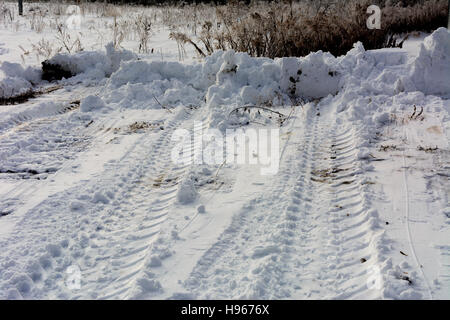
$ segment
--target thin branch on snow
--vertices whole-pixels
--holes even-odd
[[[172,111],[167,107],[161,104],[155,96],[154,94],[153,96],[155,100],[162,108],[167,110],[168,112],[172,113]]]

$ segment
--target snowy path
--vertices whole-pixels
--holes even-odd
[[[45,241],[56,241],[46,247],[48,253],[37,259],[42,264],[43,259],[49,260],[44,271],[34,262],[29,262],[36,267],[36,276],[42,280],[42,285],[37,288],[33,288],[38,296],[49,290],[45,277],[61,277],[61,272],[67,268],[66,254],[74,258],[71,263],[79,266],[83,271],[83,294],[73,296],[77,298],[127,298],[133,288],[133,283],[142,271],[147,254],[157,236],[160,224],[166,219],[170,206],[176,195],[177,185],[187,167],[174,165],[169,160],[172,147],[170,139],[175,129],[192,123],[189,119],[193,114],[182,109],[169,121],[165,112],[160,112],[162,122],[167,122],[148,133],[138,135],[131,142],[125,137],[125,149],[121,150],[117,159],[117,149],[112,154],[115,159],[108,159],[108,150],[90,149],[80,155],[81,159],[66,162],[65,167],[80,167],[83,159],[103,153],[99,159],[104,168],[99,172],[95,172],[97,168],[91,166],[85,170],[91,173],[87,180],[68,179],[67,175],[57,173],[51,180],[58,187],[52,188],[52,183],[43,186],[39,181],[20,182],[3,194],[10,199],[22,200],[21,207],[15,202],[14,215],[2,218],[2,237],[7,235],[8,218],[10,218],[11,228],[20,225],[23,229],[32,230],[34,235],[39,234],[41,222],[31,217],[26,217],[20,221],[21,211],[30,210],[39,203],[40,213],[54,214],[50,222],[45,227]],[[124,141],[117,142],[106,133],[113,127],[114,121],[103,121],[96,124],[91,139],[97,142],[116,144]],[[4,247],[16,247],[12,251],[17,253],[25,246],[20,230],[17,235],[11,237],[4,243]],[[82,232],[64,235],[75,222]],[[64,200],[68,195],[72,199],[78,199],[68,204],[73,214],[66,216],[67,204]],[[50,292],[49,298],[60,298],[66,284],[61,281],[58,286],[62,287],[54,297]],[[85,193],[88,189],[93,195],[92,204],[86,208],[84,201],[91,196]],[[73,242],[80,243],[70,248],[68,253],[66,249]],[[65,193],[61,188],[61,184],[67,184]],[[83,187],[79,189],[79,183],[83,183]],[[11,261],[13,257],[4,258]],[[11,203],[7,200],[1,203]]]
[[[437,245],[435,250],[428,250],[417,237],[422,234],[418,228],[430,228],[421,224],[420,205],[434,203],[426,199],[415,199],[414,191],[426,197],[434,194],[410,189],[411,173],[403,169],[412,165],[410,158],[400,153],[405,162],[399,168],[394,189],[406,195],[398,197],[383,190],[382,200],[370,195],[373,184],[369,178],[372,170],[365,170],[364,160],[359,159],[355,136],[361,128],[339,123],[332,112],[320,110],[318,105],[311,103],[303,107],[296,107],[290,121],[281,131],[281,148],[280,171],[275,177],[258,175],[255,168],[241,168],[232,174],[224,173],[231,181],[230,190],[200,189],[201,202],[207,206],[207,214],[188,214],[189,209],[176,203],[178,184],[191,167],[161,160],[170,158],[172,133],[179,128],[194,128],[193,121],[205,119],[204,113],[196,110],[176,109],[173,115],[162,110],[158,113],[152,112],[152,120],[164,124],[152,130],[119,136],[109,133],[124,126],[122,116],[92,124],[89,148],[69,159],[53,174],[42,180],[30,179],[20,181],[4,192],[2,204],[10,204],[15,213],[2,217],[2,246],[9,255],[2,257],[3,265],[21,263],[17,267],[28,273],[30,277],[4,273],[22,294],[38,298],[113,299],[136,298],[254,298],[258,299],[383,298],[383,278],[373,278],[376,271],[385,268],[383,255],[389,242],[385,236],[385,227],[379,225],[374,203],[390,202],[394,209],[382,210],[389,215],[383,218],[392,222],[401,218],[403,224],[392,234],[411,258],[403,267],[417,274],[414,291],[423,292],[422,298],[432,297],[430,282],[443,270],[435,267],[431,273],[428,268],[440,252],[444,260],[448,255],[448,245]],[[65,280],[67,268],[74,265],[81,269],[81,290],[70,290]],[[444,169],[430,180],[447,175],[448,154],[443,152],[430,155]],[[101,165],[93,166],[82,161],[96,155]],[[448,197],[448,180],[445,189],[432,188]],[[370,161],[382,171],[384,161]],[[8,292],[9,298],[18,293],[13,290]],[[30,253],[26,247],[39,249]],[[434,208],[425,208],[426,212],[432,213]],[[398,211],[403,218],[392,216]],[[27,259],[19,258],[25,252]],[[202,130],[209,126],[205,121]],[[33,245],[37,240],[42,246]],[[420,183],[411,184],[418,188]]]
[[[80,298],[126,298],[142,266],[145,255],[157,235],[159,226],[165,219],[177,189],[177,184],[186,167],[171,166],[170,155],[171,149],[170,140],[174,130],[188,123],[193,113],[182,109],[171,119],[167,119],[167,112],[152,112],[151,121],[157,124],[145,133],[126,133],[118,136],[112,132],[122,130],[121,121],[129,125],[134,122],[123,117],[101,119],[97,121],[79,120],[76,127],[71,127],[80,137],[83,150],[69,145],[61,149],[42,143],[44,147],[40,152],[44,158],[57,163],[53,171],[44,176],[36,172],[29,176],[18,176],[16,180],[11,180],[13,173],[5,173],[2,195],[2,246],[9,255],[4,257],[4,263],[14,263],[23,252],[29,253],[27,249],[29,242],[41,241],[48,244],[36,252],[31,252],[24,267],[32,273],[31,278],[21,277],[14,279],[24,291],[36,297],[63,298],[66,285],[64,281],[53,281],[59,278],[64,280],[64,272],[69,265],[78,265],[83,271],[83,294],[73,296]],[[55,126],[55,135],[58,139],[66,123],[66,115],[58,116],[50,113],[49,117],[36,119],[23,117],[1,137],[5,150],[10,140],[27,139],[25,135],[49,137],[49,126]],[[73,101],[65,94],[53,94],[52,99],[58,101]],[[74,224],[80,232],[69,233]],[[41,101],[32,100],[30,109]],[[24,239],[23,229],[31,231]],[[141,120],[145,117],[145,113],[134,117]],[[42,227],[44,215],[49,218]],[[32,289],[30,280],[37,283]],[[12,151],[11,158],[18,155]],[[72,199],[69,203],[63,199]],[[36,163],[45,164],[35,159]]]
[[[2,160],[0,170],[0,177],[2,184],[0,191],[3,200],[0,206],[0,212],[7,214],[15,210],[13,221],[17,220],[21,215],[16,209],[23,204],[25,198],[29,204],[37,197],[35,204],[50,195],[41,189],[45,179],[52,176],[59,171],[66,171],[72,160],[87,146],[91,143],[96,131],[89,128],[89,121],[72,121],[73,111],[78,109],[80,97],[88,93],[98,90],[98,88],[77,88],[73,91],[60,90],[48,95],[43,96],[21,105],[1,106],[2,123],[0,134],[0,144]],[[2,220],[0,239],[8,234],[8,218]],[[71,181],[67,181],[63,184],[68,185]],[[55,190],[60,191],[60,186]],[[61,101],[54,104],[53,101]]]
[[[360,43],[345,56],[336,58],[321,51],[302,58],[256,59],[234,51],[218,52],[197,65],[138,58],[127,51],[85,52],[58,58],[84,66],[78,75],[62,83],[64,88],[14,106],[0,106],[0,298],[21,299],[448,299],[450,290],[450,103],[447,82],[433,79],[434,68],[448,68],[450,41],[448,30],[442,29],[429,36],[415,57],[400,49],[366,51]],[[250,162],[264,158],[261,149],[249,149],[245,163],[175,163],[171,157],[175,147],[174,132],[182,128],[184,137],[194,137],[189,149],[192,153],[219,145],[219,141],[194,139],[210,128],[222,134],[229,128],[239,128],[251,133],[255,129],[279,129],[279,171],[273,175],[261,175],[261,166]],[[293,107],[296,97],[310,96],[308,104]],[[270,97],[268,108],[255,110]]]
[[[388,229],[391,237],[396,241],[395,249],[404,260],[400,266],[404,269],[411,269],[406,274],[415,273],[415,277],[420,279],[418,284],[423,298],[449,299],[448,280],[449,235],[446,230],[449,222],[447,213],[449,201],[450,182],[448,178],[449,172],[448,130],[438,117],[429,112],[423,119],[410,120],[410,113],[402,113],[397,116],[405,123],[399,128],[397,123],[385,129],[385,141],[381,141],[380,146],[391,146],[386,150],[378,150],[374,155],[385,160],[376,163],[374,173],[378,175],[382,172],[391,172],[389,176],[382,175],[384,183],[382,187],[374,186],[376,194],[383,198],[384,204],[378,200],[379,211],[383,212],[384,218],[389,225]],[[373,176],[374,181],[380,181],[380,176]],[[444,283],[434,280],[440,277]],[[426,152],[422,148],[430,148]]]
[[[300,299],[324,297],[351,298],[366,290],[367,270],[370,261],[362,264],[360,258],[370,259],[370,245],[373,235],[367,226],[370,222],[370,216],[367,212],[359,176],[360,171],[355,164],[355,149],[353,145],[352,129],[336,128],[332,121],[319,116],[313,107],[307,112],[297,111],[295,124],[286,134],[290,137],[286,144],[287,149],[281,161],[281,171],[276,182],[264,192],[248,202],[219,239],[198,262],[187,282],[187,287],[195,292],[200,298],[265,298],[269,299],[292,298]],[[374,298],[378,295],[374,293],[364,298]]]
[[[97,298],[108,299],[129,298],[135,282],[139,278],[146,264],[157,263],[153,261],[147,261],[148,253],[157,237],[161,225],[167,218],[170,206],[174,203],[179,180],[188,166],[177,166],[162,159],[169,159],[171,150],[171,136],[174,130],[180,127],[181,122],[188,121],[189,115],[182,110],[183,115],[166,125],[164,131],[156,141],[149,140],[144,136],[132,152],[133,156],[126,159],[127,168],[134,177],[129,185],[125,184],[119,192],[118,203],[114,207],[115,216],[105,216],[106,222],[113,220],[111,226],[106,230],[101,230],[97,238],[99,248],[90,252],[90,255],[96,258],[94,263],[86,266],[86,280],[86,292]],[[152,283],[141,280],[141,285],[146,286],[157,285]],[[99,280],[99,273],[109,275]],[[113,185],[121,185],[120,179],[117,180]],[[111,173],[119,171],[111,167]],[[97,296],[98,291],[105,294]],[[140,164],[136,169],[135,164]],[[106,225],[102,221],[100,225]],[[122,173],[123,168],[119,168]]]

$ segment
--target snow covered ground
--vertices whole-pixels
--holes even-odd
[[[105,49],[58,55],[51,60],[67,67],[76,76],[59,82],[60,88],[15,105],[0,105],[0,298],[15,299],[343,299],[450,299],[450,32],[442,28],[427,37],[408,40],[404,49],[365,50],[359,42],[347,55],[337,58],[319,51],[303,58],[255,59],[243,53],[218,52],[201,61],[178,62],[177,45],[163,34],[158,44],[170,53],[141,55],[107,45]],[[55,85],[39,80],[40,70],[32,61],[22,66],[16,40],[10,42],[11,31],[0,29],[0,91],[5,99],[37,87],[49,88]],[[242,129],[246,135],[239,143],[247,155],[242,163],[219,157],[209,162],[222,148],[227,129]],[[266,132],[271,138],[269,151],[260,141],[254,149],[252,134]],[[174,162],[181,145],[181,158]],[[249,108],[260,105],[268,109]]]

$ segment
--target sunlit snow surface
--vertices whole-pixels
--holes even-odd
[[[137,56],[126,49],[114,50],[110,44],[103,50],[57,55],[52,61],[67,66],[76,76],[59,82],[62,88],[20,104],[0,106],[0,298],[55,299],[165,299],[170,298],[219,299],[376,299],[450,299],[449,115],[450,109],[450,34],[443,27],[421,41],[407,42],[404,49],[365,50],[360,42],[345,56],[336,57],[320,51],[301,58],[253,58],[244,53],[219,51],[199,62],[180,63],[175,52],[165,58],[155,54]],[[274,175],[261,175],[259,165],[227,163],[209,164],[175,163],[171,160],[175,130],[184,129],[194,136],[212,128],[224,133],[237,125],[244,129],[280,129],[279,171]],[[15,44],[2,40],[0,44],[0,93],[6,98],[49,83],[40,81],[38,66],[22,66]],[[275,119],[249,112],[233,118],[229,112],[244,105],[264,106],[289,116],[281,127]],[[200,143],[194,140],[191,150],[198,150]]]

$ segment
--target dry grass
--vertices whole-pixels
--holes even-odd
[[[405,33],[413,31],[423,31],[430,32],[442,26],[447,26],[448,5],[448,1],[442,0],[429,0],[410,6],[402,6],[398,5],[394,6],[386,6],[383,10],[383,15],[382,19],[384,20],[386,25],[385,29],[392,33]]]
[[[150,35],[152,26],[152,22],[151,17],[148,16],[144,13],[137,15],[135,22],[135,31],[138,37],[139,49],[138,49],[140,53],[149,53],[148,42],[150,38]]]
[[[69,33],[69,31],[66,26],[62,23],[57,25],[57,31],[56,40],[60,43],[61,47],[65,49],[68,53],[71,53],[83,51],[80,38],[77,36],[75,37]]]
[[[43,38],[41,40],[36,43],[31,44],[33,52],[34,52],[36,56],[38,61],[41,61],[41,57],[45,59],[49,59],[56,54],[62,51],[62,47],[54,47],[50,41]]]
[[[205,51],[209,54],[218,49],[232,49],[242,52],[246,52],[253,56],[277,57],[290,56],[303,56],[319,50],[330,52],[335,55],[342,55],[349,51],[355,42],[362,41],[366,49],[376,49],[385,47],[402,46],[394,35],[409,32],[416,30],[429,31],[446,24],[447,14],[447,0],[432,0],[406,7],[398,5],[394,6],[387,6],[382,9],[381,30],[369,30],[365,24],[368,17],[366,11],[368,6],[372,4],[373,0],[351,0],[334,4],[326,1],[322,2],[302,2],[282,1],[261,4],[257,2],[247,7],[240,3],[232,2],[225,6],[217,6],[215,19],[203,22],[198,39]]]
[[[152,32],[162,28],[171,30],[171,38],[178,43],[179,60],[185,60],[185,44],[192,45],[200,56],[205,56],[219,49],[246,52],[253,56],[277,57],[290,56],[303,56],[319,50],[330,52],[335,55],[342,55],[349,51],[355,42],[361,41],[366,49],[402,46],[402,40],[410,32],[417,30],[430,31],[447,24],[447,0],[430,0],[426,1],[408,0],[352,0],[344,1],[322,0],[307,0],[297,1],[281,0],[269,2],[263,1],[252,1],[249,5],[236,1],[228,1],[228,5],[198,4],[188,4],[156,6],[147,7],[127,4],[115,5],[105,2],[90,2],[82,0],[78,3],[89,31],[98,34],[98,42],[100,46],[112,40],[115,47],[120,47],[123,41],[135,41],[136,45],[135,50],[141,53],[153,52],[149,45]],[[24,17],[20,19],[15,15],[16,2],[0,2],[0,23],[16,31],[28,27],[38,33],[52,31],[58,40],[53,44],[59,48],[50,49],[46,43],[35,44],[33,50],[45,58],[50,51],[64,50],[70,52],[82,50],[81,37],[60,28],[61,23],[67,16],[67,8],[73,2],[47,2],[26,4]],[[382,11],[381,30],[369,30],[366,26],[367,15],[366,10],[371,3],[383,6]]]

